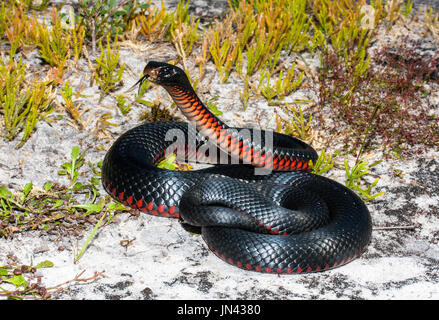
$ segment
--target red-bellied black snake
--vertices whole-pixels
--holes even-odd
[[[363,201],[348,188],[332,180],[309,172],[309,161],[315,161],[318,155],[310,146],[299,140],[282,134],[272,133],[272,148],[267,144],[267,140],[256,141],[247,135],[242,135],[237,128],[230,128],[205,107],[194,91],[185,73],[178,67],[164,63],[151,61],[146,66],[140,83],[147,79],[165,88],[185,116],[194,123],[197,130],[202,132],[204,138],[191,145],[187,142],[176,146],[182,148],[185,157],[194,158],[207,143],[215,142],[219,149],[228,154],[231,159],[239,160],[240,164],[220,164],[204,169],[189,171],[173,171],[157,168],[157,164],[176,143],[165,139],[171,130],[181,133],[187,141],[197,133],[184,122],[152,122],[135,127],[118,138],[106,155],[102,167],[103,186],[110,195],[127,205],[153,215],[180,218],[184,223],[201,228],[203,238],[214,253],[226,262],[246,270],[281,273],[297,273],[327,270],[344,264],[358,257],[368,245],[371,237],[371,217]],[[267,174],[255,174],[255,169],[261,167],[273,170]],[[248,130],[253,136],[256,130]],[[268,132],[261,131],[262,136]]]

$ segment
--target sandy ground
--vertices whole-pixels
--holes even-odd
[[[75,251],[81,248],[88,235],[88,231],[77,237],[61,237],[57,234],[43,234],[38,231],[16,234],[13,239],[0,238],[0,266],[8,261],[7,255],[12,254],[23,264],[48,260],[54,263],[54,267],[38,270],[47,288],[71,279],[85,269],[84,278],[103,271],[105,276],[93,281],[68,285],[53,298],[62,299],[364,299],[439,299],[439,152],[433,150],[416,158],[404,161],[388,160],[375,167],[373,173],[381,178],[375,192],[386,191],[385,195],[367,204],[372,216],[374,229],[371,243],[366,253],[356,260],[340,268],[321,273],[294,275],[263,274],[245,271],[225,263],[210,252],[201,237],[186,232],[177,221],[143,214],[138,216],[119,214],[114,223],[100,229],[84,255],[77,264],[73,263]],[[73,146],[80,145],[82,150],[87,150],[86,160],[95,163],[103,159],[105,152],[117,136],[138,123],[138,116],[143,110],[140,105],[134,105],[128,116],[122,116],[115,110],[115,100],[107,97],[99,104],[97,84],[81,92],[89,97],[80,100],[92,109],[84,117],[110,111],[119,127],[110,128],[111,136],[97,141],[90,132],[94,127],[93,122],[85,131],[78,131],[62,119],[51,125],[42,120],[28,142],[19,150],[14,149],[15,142],[7,144],[0,139],[0,182],[12,190],[17,190],[30,181],[41,188],[47,180],[67,184],[67,180],[56,173],[67,160]],[[233,77],[224,85],[216,75],[201,98],[218,97],[216,103],[224,113],[221,118],[233,126],[256,126],[254,119],[262,119],[257,125],[274,127],[272,109],[262,100],[253,102],[246,112],[242,112],[236,90],[240,84]],[[143,51],[121,50],[121,60],[127,64],[129,71],[124,73],[125,90],[136,81],[147,59],[160,58],[160,54],[146,44]],[[153,88],[144,98],[153,100],[159,92],[165,104],[171,102],[162,88]],[[87,83],[89,79],[79,73],[73,73],[69,76],[72,86],[80,86],[81,81]],[[330,177],[343,183],[343,171],[332,170]],[[212,1],[213,11],[224,9],[224,1]],[[410,229],[381,230],[376,228],[414,226]],[[395,168],[405,173],[402,179],[391,174]],[[121,245],[122,240],[134,240],[128,248]],[[205,5],[206,1],[192,1],[195,6]],[[214,65],[207,65],[208,71],[213,75]],[[169,1],[169,9],[177,1]],[[97,145],[103,145],[103,150],[98,150]],[[170,45],[169,52],[175,52]]]

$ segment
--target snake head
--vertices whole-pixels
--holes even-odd
[[[166,63],[153,61],[149,61],[145,67],[141,79],[134,85],[140,84],[139,90],[145,80],[149,80],[153,83],[164,86],[187,86],[191,87],[190,83],[184,71],[180,68],[176,66]]]

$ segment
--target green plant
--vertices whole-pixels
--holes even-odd
[[[408,0],[404,2],[402,10],[402,14],[407,18],[408,18],[413,8],[413,2],[414,1]]]
[[[107,35],[107,42],[106,49],[104,50],[101,42],[99,42],[101,53],[98,59],[96,57],[97,65],[95,68],[95,78],[101,89],[105,94],[115,89],[118,84],[120,83],[123,73],[125,66],[124,62],[121,66],[119,63],[119,48],[117,44],[117,37],[113,44],[113,49],[111,48],[110,39],[110,35]]]
[[[22,128],[25,118],[29,112],[29,110],[26,106],[26,101],[28,98],[28,93],[24,93],[22,88],[25,75],[25,66],[20,58],[20,60],[16,65],[15,63],[7,65],[0,59],[0,72],[1,76],[0,81],[0,101],[1,111],[3,115],[4,123],[4,129],[3,137],[8,140],[12,140]]]
[[[212,43],[209,48],[210,54],[215,64],[216,69],[219,73],[224,74],[222,78],[223,83],[227,78],[228,70],[226,70],[224,65],[227,60],[231,43],[228,39],[223,40],[223,44],[220,44],[219,35],[220,37],[220,31],[217,31],[213,36],[211,42]]]
[[[117,105],[120,111],[124,116],[127,115],[131,107],[131,104],[127,104],[127,102],[124,96],[122,95],[118,95],[117,98]]]
[[[178,54],[182,60],[183,65],[185,70],[187,70],[186,63],[186,59],[190,54],[192,50],[194,44],[199,38],[198,31],[198,27],[200,20],[196,20],[191,17],[187,22],[179,20],[180,22],[172,28],[170,28],[170,32],[172,40]]]
[[[159,168],[175,171],[173,170],[180,171],[186,171],[191,170],[194,168],[192,166],[186,163],[178,163],[176,154],[173,153],[168,155],[156,165]]]
[[[60,91],[62,97],[63,97],[64,101],[64,105],[67,111],[74,120],[80,127],[82,130],[85,126],[81,117],[79,109],[79,105],[78,105],[74,102],[72,98],[74,94],[73,89],[70,85],[68,81],[66,81],[64,87]]]
[[[21,60],[17,63],[13,62],[9,64],[5,64],[0,58],[0,112],[3,116],[4,127],[3,136],[6,140],[13,140],[20,132],[24,132],[20,142],[16,147],[19,148],[25,143],[30,136],[38,121],[52,111],[51,102],[53,99],[53,88],[50,82],[41,82],[34,79],[30,84],[25,79],[25,71],[26,67]]]
[[[90,203],[82,205],[76,205],[73,207],[80,209],[86,210],[85,215],[92,214],[100,214],[101,216],[100,218],[93,228],[83,245],[80,251],[76,254],[74,259],[74,263],[77,263],[81,257],[82,257],[90,243],[94,237],[97,231],[103,222],[104,218],[108,217],[106,224],[112,223],[112,212],[119,210],[125,210],[125,207],[121,203],[112,202],[107,204],[103,197],[99,199],[102,200],[95,204]]]
[[[233,68],[241,75],[243,53],[247,57],[246,75],[251,76],[264,67],[266,61],[273,56],[279,57],[281,51],[285,50],[291,54],[305,47],[309,36],[307,32],[310,26],[306,13],[306,1],[301,0],[293,1],[272,0],[266,1],[252,0],[248,1],[244,0],[230,4],[231,8],[230,13],[222,20],[215,23],[208,31],[209,51],[217,69],[222,75],[221,81],[225,82]],[[273,70],[278,60],[272,64]]]
[[[97,133],[95,136],[97,139],[101,139],[106,136],[108,135],[108,128],[109,126],[113,127],[117,127],[118,125],[109,121],[109,120],[113,118],[113,115],[109,112],[105,112],[100,114],[98,119],[96,122],[96,129],[95,129]]]
[[[320,107],[329,106],[336,113],[324,114],[326,118],[330,117],[337,123],[337,127],[328,129],[337,132],[343,130],[344,142],[361,157],[364,151],[379,147],[386,152],[405,144],[403,155],[412,154],[421,150],[420,145],[439,145],[437,127],[439,119],[430,114],[428,104],[424,105],[421,101],[425,98],[424,87],[425,80],[432,78],[438,71],[438,61],[437,57],[419,59],[417,52],[418,43],[408,40],[401,39],[395,48],[384,47],[375,51],[373,58],[345,60],[341,60],[336,53],[330,50],[323,52],[321,72],[319,76],[319,86],[318,90]],[[317,119],[321,120],[322,114],[315,112]],[[419,145],[410,151],[407,146]]]
[[[41,11],[46,9],[49,3],[49,0],[33,1],[35,0],[6,0],[6,2],[10,2],[12,4],[20,6],[24,6],[28,11],[32,9]],[[33,3],[36,2],[35,4]]]
[[[11,64],[17,50],[27,44],[31,42],[36,39],[35,24],[35,19],[29,19],[22,5],[16,6],[15,4],[10,7],[6,8],[2,6],[1,22],[0,25],[2,25],[4,29],[5,34],[11,46],[10,51],[9,61]]]
[[[344,55],[346,50],[349,50],[354,47],[360,33],[366,29],[361,21],[364,15],[362,11],[362,5],[355,0],[347,0],[336,2],[324,0],[310,0],[310,7],[315,17],[312,22],[313,28],[316,33],[314,41],[322,49],[326,48],[330,43],[336,53],[340,56]]]
[[[302,108],[300,104],[292,106],[286,103],[285,105],[285,109],[289,115],[293,116],[287,120],[280,118],[277,113],[276,116],[277,132],[282,132],[282,133],[300,138],[301,140],[308,141],[311,136],[311,128],[312,114],[305,118]]]
[[[267,66],[261,71],[259,79],[259,84],[258,86],[262,95],[267,99],[270,105],[275,97],[281,99],[286,96],[287,96],[297,89],[301,85],[303,78],[304,74],[303,72],[296,78],[294,74],[295,64],[293,64],[291,68],[289,68],[285,76],[283,76],[283,70],[280,71],[278,78],[274,80],[274,85],[271,77],[272,75]]]
[[[9,16],[10,10],[8,7],[6,7],[4,2],[2,2],[0,9],[0,37],[3,37],[8,27],[7,18]]]
[[[74,63],[76,64],[81,55],[82,51],[85,34],[85,30],[83,26],[74,26],[71,30],[72,37],[71,42],[73,50]]]
[[[34,229],[40,226],[43,228],[49,223],[54,222],[65,217],[65,214],[59,212],[64,209],[59,207],[65,202],[51,197],[42,196],[40,192],[34,191],[33,183],[27,183],[21,192],[14,194],[8,190],[5,186],[0,186],[0,235],[7,237],[12,235],[13,233],[28,229]],[[51,188],[45,189],[47,191]]]
[[[142,100],[135,100],[138,102],[144,105],[149,107],[149,110],[145,112],[140,116],[139,120],[142,121],[150,122],[161,121],[169,121],[173,119],[174,119],[173,116],[170,111],[166,108],[161,108],[162,103],[161,103],[160,99],[156,99],[152,102],[144,100],[140,99]]]
[[[318,175],[322,175],[330,170],[334,167],[334,162],[331,154],[327,154],[325,150],[323,149],[320,153],[315,163],[311,162],[310,160],[309,165],[312,170],[311,172]]]
[[[374,194],[372,193],[372,189],[376,186],[379,181],[379,178],[377,178],[371,183],[366,182],[364,178],[370,173],[370,168],[375,166],[382,162],[381,160],[376,161],[370,164],[368,161],[358,159],[351,169],[348,163],[348,159],[345,159],[344,164],[345,171],[346,175],[346,179],[345,184],[349,189],[355,190],[367,201],[372,200],[379,196],[383,195],[386,192],[381,192]]]
[[[121,211],[125,211],[125,207],[118,203],[109,200],[109,196],[101,197],[98,189],[101,183],[100,174],[101,162],[94,164],[89,162],[85,165],[84,154],[77,146],[72,148],[70,157],[71,161],[63,164],[63,169],[59,171],[59,175],[68,175],[71,183],[68,187],[59,185],[58,183],[46,182],[42,189],[36,187],[31,183],[27,183],[21,191],[13,193],[4,186],[0,185],[0,236],[9,237],[16,233],[31,229],[50,230],[56,228],[61,232],[68,232],[72,230],[78,232],[88,225],[93,224],[104,215],[111,217]],[[88,177],[88,181],[84,181],[84,177]],[[88,172],[83,171],[88,169]]]
[[[436,40],[439,40],[439,12],[435,12],[432,8],[430,8],[426,11],[425,15],[426,13],[425,29],[429,31],[433,36]]]
[[[151,0],[148,0],[147,4],[148,4],[145,14],[141,14],[136,17],[136,21],[140,26],[140,32],[151,41],[156,40],[160,38],[165,36],[168,28],[168,16],[164,2],[162,0],[160,8],[155,5],[151,4]]]
[[[87,39],[91,39],[92,49],[93,56],[96,52],[96,44],[103,38],[110,36],[115,36],[120,34],[129,27],[129,25],[136,17],[140,11],[149,8],[149,3],[139,4],[137,0],[124,0],[119,3],[115,0],[80,0],[79,15],[80,19],[79,24],[85,26],[85,35]]]
[[[250,92],[249,75],[246,75],[244,79],[244,86],[243,90],[240,94],[240,99],[242,103],[243,107],[244,112],[245,111],[248,105],[248,101],[250,96]]]
[[[40,118],[45,117],[48,113],[52,112],[51,103],[53,99],[53,90],[50,84],[46,82],[42,82],[35,80],[30,84],[30,92],[28,101],[26,102],[28,111],[24,124],[23,131],[23,135],[20,142],[16,147],[19,148],[27,141],[35,127]]]
[[[198,80],[201,82],[205,76],[205,72],[204,68],[208,60],[208,40],[206,36],[205,38],[205,34],[203,31],[202,39],[202,43],[200,51],[200,53],[196,58],[195,62],[198,66],[199,74]]]
[[[0,266],[0,283],[8,284],[13,285],[15,290],[7,290],[1,287],[0,288],[1,291],[0,296],[6,296],[11,299],[20,299],[27,295],[38,295],[42,297],[40,298],[46,299],[50,297],[47,293],[47,291],[42,289],[37,283],[29,284],[28,280],[24,279],[26,274],[34,274],[38,269],[43,268],[48,268],[53,267],[53,262],[46,260],[41,262],[35,266],[30,265],[12,266],[10,265]]]
[[[37,270],[43,268],[50,268],[54,266],[53,261],[45,260],[34,266],[32,262],[28,265],[22,264],[9,264],[0,266],[0,282],[2,285],[0,288],[0,296],[15,300],[20,300],[28,297],[44,299],[50,299],[52,295],[51,293],[55,293],[61,289],[65,285],[76,282],[81,283],[92,281],[104,276],[104,272],[95,272],[93,276],[86,278],[81,278],[85,271],[84,270],[78,274],[72,279],[51,287],[44,286],[41,281],[42,276],[36,276]]]
[[[2,218],[6,218],[10,219],[11,212],[13,214],[14,207],[21,210],[25,211],[25,201],[30,192],[33,187],[32,183],[27,183],[24,187],[21,195],[17,197],[13,197],[12,193],[8,190],[7,190],[5,186],[0,186],[0,204],[2,209],[0,212]],[[16,221],[20,219],[17,215],[15,218]]]
[[[386,6],[387,11],[386,18],[389,22],[388,27],[389,30],[391,24],[397,19],[399,14],[401,10],[401,6],[400,5],[402,4],[403,0],[390,0],[392,1],[387,1]]]
[[[37,22],[38,34],[38,38],[37,45],[39,49],[42,60],[43,59],[52,66],[57,68],[59,77],[61,78],[65,71],[66,63],[71,54],[70,48],[71,40],[71,35],[63,29],[61,19],[57,13],[57,9],[53,8],[52,12],[51,27],[50,29],[44,22],[41,24]]]
[[[216,116],[219,116],[223,114],[223,112],[218,109],[217,105],[210,101],[206,103],[206,105],[209,110]]]
[[[84,162],[84,158],[85,154],[84,153],[80,154],[80,150],[79,146],[75,146],[72,148],[71,155],[71,162],[67,162],[63,164],[64,170],[57,171],[59,175],[68,175],[71,181],[72,186],[76,181],[78,177],[79,173],[79,168],[83,166]]]

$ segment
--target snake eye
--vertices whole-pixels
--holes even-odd
[[[158,66],[149,62],[145,67],[143,73],[145,75],[149,75],[147,76],[151,77],[151,80],[156,80],[156,81],[161,79],[161,75],[163,67],[162,66]]]

